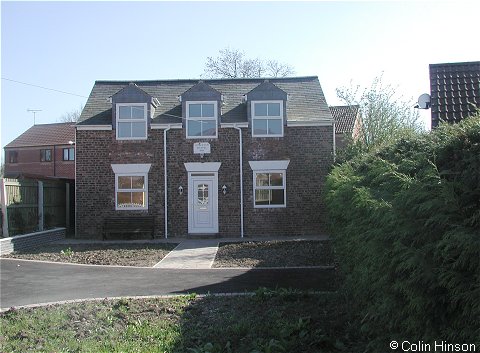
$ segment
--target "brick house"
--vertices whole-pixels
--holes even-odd
[[[75,123],[55,123],[53,124],[46,124],[34,125],[18,137],[4,147],[5,153],[5,177],[17,178],[22,176],[38,178],[53,178],[75,180]]]
[[[152,215],[155,221],[155,236],[160,237],[193,237],[200,234],[223,237],[321,234],[325,229],[325,213],[322,197],[324,182],[333,162],[334,148],[333,120],[317,77],[297,77],[293,78],[255,79],[175,80],[149,81],[96,81],[76,128],[77,167],[76,172],[76,237],[101,238],[104,220],[114,216]]]
[[[430,88],[431,120],[432,128],[437,127],[442,120],[450,123],[454,123],[475,113],[480,107],[480,61],[474,62],[465,62],[453,63],[429,64],[430,80]]]
[[[355,141],[360,138],[361,132],[361,117],[360,110],[358,105],[349,105],[347,106],[331,106],[329,107],[335,122],[335,141],[336,149],[340,149],[344,148],[349,141]]]

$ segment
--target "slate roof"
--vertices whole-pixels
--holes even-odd
[[[353,133],[355,122],[359,112],[359,105],[350,105],[348,106],[329,106],[330,110],[335,121],[335,133]]]
[[[199,80],[188,79],[184,80],[129,81],[96,81],[79,120],[79,125],[107,125],[112,123],[112,105],[108,99],[132,81],[140,88],[159,101],[161,105],[156,108],[152,123],[176,123],[181,122],[182,111],[181,104],[177,97],[181,95],[199,82]],[[300,121],[333,120],[317,76],[311,77],[271,78],[267,79],[288,94],[287,109],[287,119]],[[224,97],[221,119],[222,123],[247,122],[247,113],[246,104],[242,102],[243,96],[263,82],[264,78],[256,79],[221,79],[201,80],[221,93]]]
[[[431,105],[431,111],[432,127],[438,126],[440,121],[457,122],[475,112],[475,106],[480,109],[480,61],[475,62],[447,63],[429,65],[430,77]]]
[[[68,141],[75,141],[75,122],[70,123],[63,123],[43,124],[35,125],[31,127],[21,135],[5,146],[5,148],[32,147],[37,146],[68,145]]]

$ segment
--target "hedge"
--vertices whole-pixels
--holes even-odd
[[[354,326],[360,328],[368,351],[389,352],[388,344],[391,340],[432,343],[436,340],[452,343],[475,343],[480,350],[480,115],[453,125],[444,125],[428,134],[408,134],[374,151],[359,154],[348,161],[335,166],[327,179],[326,201],[335,251],[344,280],[343,289],[347,296]]]

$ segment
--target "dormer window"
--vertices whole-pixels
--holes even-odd
[[[283,127],[283,101],[251,101],[252,123],[252,137],[283,137],[284,130]]]
[[[118,140],[138,140],[147,139],[147,103],[116,103],[116,136]]]
[[[218,110],[216,101],[206,101],[202,102],[198,101],[192,101],[190,102],[186,102],[186,130],[187,138],[216,138],[218,135],[217,125],[218,127]]]

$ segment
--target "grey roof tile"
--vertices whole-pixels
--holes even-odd
[[[293,77],[291,78],[271,78],[267,79],[288,94],[287,111],[287,119],[299,121],[333,120],[317,77]],[[159,101],[161,105],[155,109],[153,123],[170,123],[181,122],[181,104],[177,98],[199,82],[199,80],[158,80],[156,81],[134,81],[138,87]],[[202,80],[212,88],[224,95],[221,121],[229,123],[234,122],[243,122],[247,121],[246,106],[243,102],[243,96],[266,80],[262,78],[256,79],[220,79]],[[79,120],[79,125],[94,125],[111,124],[112,109],[109,98],[132,81],[96,81]]]

